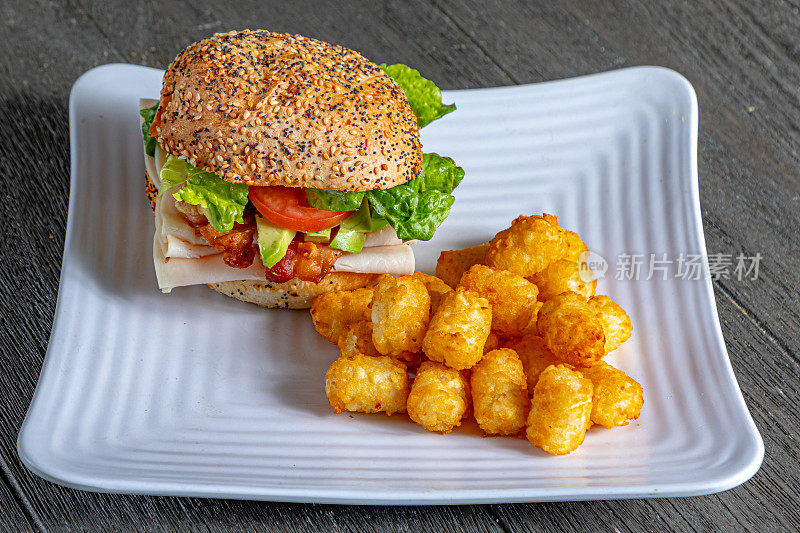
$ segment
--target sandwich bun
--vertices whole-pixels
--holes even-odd
[[[277,283],[246,280],[224,282],[208,285],[212,289],[225,295],[246,302],[253,303],[262,307],[271,308],[304,309],[310,308],[315,298],[321,294],[340,290],[349,291],[354,289],[376,285],[386,274],[366,274],[347,272],[331,272],[317,283],[295,279],[290,280],[284,283]]]
[[[382,69],[353,50],[297,35],[280,34],[262,30],[248,30],[219,34],[192,44],[179,54],[166,71],[158,110],[149,132],[167,152],[184,159],[196,167],[216,173],[224,180],[251,185],[317,188],[346,191],[360,191],[391,188],[413,179],[422,169],[422,151],[416,119],[402,89]]]
[[[155,212],[156,204],[156,199],[158,195],[158,189],[152,181],[146,169],[145,171],[145,194],[153,212]]]

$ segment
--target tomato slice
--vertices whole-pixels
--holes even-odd
[[[337,226],[353,212],[336,212],[319,209],[309,206],[304,189],[278,186],[249,186],[249,196],[250,200],[262,216],[274,224],[288,229],[303,232],[316,232]]]

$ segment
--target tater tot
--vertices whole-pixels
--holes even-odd
[[[567,454],[575,450],[584,440],[586,430],[591,426],[591,419],[593,386],[591,381],[565,365],[554,365],[546,368],[541,374],[535,387],[531,401],[531,407],[527,422],[527,438],[534,445],[549,453],[558,455]]]
[[[588,251],[588,245],[583,241],[578,233],[571,231],[565,231],[566,249],[564,255],[564,259],[571,260],[571,261],[578,262],[582,253]]]
[[[476,246],[460,250],[442,251],[439,257],[436,268],[436,276],[441,279],[453,289],[457,286],[464,272],[476,264],[483,264],[485,260],[486,252],[489,246],[489,242]]]
[[[500,339],[498,335],[494,332],[490,332],[485,342],[483,350],[484,354],[485,354],[500,347]]]
[[[551,352],[563,362],[579,367],[590,367],[605,356],[605,339],[602,314],[577,294],[572,292],[566,292],[556,296],[545,302],[538,314],[538,330]]]
[[[344,328],[337,344],[342,355],[352,355],[355,353],[362,353],[373,357],[381,355],[372,339],[372,321],[368,320],[364,320],[350,324]],[[420,352],[403,352],[397,355],[391,355],[396,359],[403,361],[409,368],[419,366]]]
[[[602,314],[603,322],[603,327],[606,339],[605,348],[606,354],[616,349],[630,337],[632,333],[632,325],[630,317],[627,314],[618,304],[605,295],[597,295],[589,299],[589,304]]]
[[[432,317],[438,308],[440,301],[443,295],[454,290],[450,286],[440,279],[440,278],[416,271],[412,276],[424,284],[428,291],[431,301],[431,309],[430,313]]]
[[[581,373],[592,381],[594,389],[592,403],[591,421],[606,428],[628,424],[630,420],[638,418],[643,404],[643,390],[640,384],[622,371],[602,361],[587,369],[580,369]]]
[[[540,336],[532,334],[526,334],[519,338],[505,344],[505,346],[516,351],[521,361],[527,380],[528,392],[532,393],[542,371],[549,366],[562,363],[547,347],[544,341]]]
[[[347,356],[354,355],[358,353],[370,356],[379,356],[381,355],[374,346],[372,338],[373,325],[371,321],[365,320],[349,324],[345,327],[339,338],[338,345],[342,356]]]
[[[529,278],[537,287],[539,291],[538,297],[539,301],[546,301],[563,292],[572,291],[587,299],[595,294],[597,280],[592,280],[587,284],[584,279],[591,279],[586,274],[587,270],[591,274],[588,266],[573,260],[562,259],[552,263],[542,270]]]
[[[532,332],[534,334],[538,334],[538,326],[537,328],[538,315],[540,311],[544,304],[545,303],[541,301],[537,301],[535,308],[535,311],[532,317],[531,322],[522,333],[528,333]]]
[[[374,288],[360,288],[352,291],[335,291],[322,294],[315,299],[310,311],[314,327],[320,335],[333,344],[337,344],[341,333],[348,324],[364,320],[370,320],[371,312],[370,307],[373,296]]]
[[[488,300],[471,291],[460,288],[444,295],[436,313],[432,318],[422,344],[423,350],[431,360],[443,363],[452,368],[460,370],[470,368],[480,360],[484,352],[484,348],[492,323],[492,309]]]
[[[408,375],[404,364],[390,357],[384,356],[372,357],[360,354],[349,356],[341,356],[331,364],[325,375],[325,392],[335,414],[344,411],[371,413],[384,411],[387,415],[405,411],[409,390]]]
[[[503,336],[512,337],[521,334],[536,317],[538,289],[533,283],[514,273],[481,265],[474,265],[463,276],[459,286],[475,292],[488,299],[492,307],[492,322],[491,329]]]
[[[526,377],[520,359],[514,349],[502,348],[487,353],[471,371],[472,404],[474,416],[481,429],[487,434],[500,435],[510,435],[515,434],[525,427],[529,406]]]
[[[545,214],[541,216],[521,216],[512,222],[511,227],[498,233],[490,242],[486,255],[486,264],[496,268],[510,271],[521,276],[528,277],[543,269],[553,261],[563,258],[567,252],[567,239],[564,231],[559,225],[555,216]]]
[[[386,277],[375,288],[373,297],[371,318],[373,323],[373,343],[380,354],[398,357],[417,352],[421,346],[430,318],[430,296],[424,284],[412,276],[403,276],[398,278]]]
[[[430,361],[424,361],[420,366],[416,374],[407,402],[407,409],[409,417],[415,422],[430,431],[447,433],[460,424],[469,407],[469,390],[468,381],[463,373],[436,362]]]

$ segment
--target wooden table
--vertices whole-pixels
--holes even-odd
[[[0,530],[252,530],[268,528],[291,531],[546,530],[738,530],[785,531],[800,528],[798,443],[800,392],[800,177],[800,5],[795,1],[659,1],[648,7],[632,2],[491,2],[481,1],[333,2],[250,2],[236,5],[206,0],[137,3],[78,0],[67,2],[3,2],[0,12],[0,145],[3,190],[0,202],[0,321]],[[20,464],[14,442],[33,392],[45,352],[54,311],[67,212],[69,161],[67,99],[70,86],[83,71],[106,62],[123,62],[165,67],[182,47],[215,32],[247,27],[300,33],[352,47],[374,60],[411,64],[444,88],[471,88],[537,82],[635,65],[663,65],[680,71],[694,84],[700,100],[700,183],[704,225],[709,253],[763,255],[758,281],[722,279],[714,283],[722,327],[736,374],[767,447],[761,470],[746,484],[719,495],[679,499],[444,507],[356,507],[93,494],[63,488],[39,479]]]

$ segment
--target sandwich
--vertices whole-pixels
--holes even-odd
[[[266,307],[308,308],[318,294],[373,285],[383,276],[409,274],[415,270],[411,242],[430,239],[448,215],[454,199],[452,193],[465,174],[450,158],[423,152],[418,129],[454,110],[456,105],[444,105],[437,86],[406,65],[377,65],[351,49],[300,36],[259,30],[222,33],[195,43],[180,52],[166,71],[159,100],[142,99],[140,103],[147,195],[155,215],[154,262],[158,286],[164,293],[181,286],[204,284],[223,294]]]

